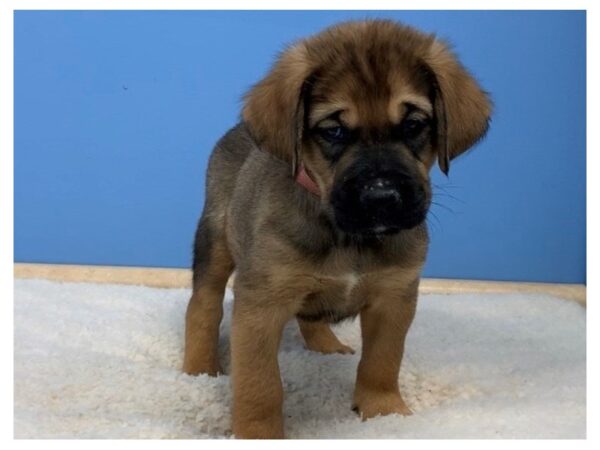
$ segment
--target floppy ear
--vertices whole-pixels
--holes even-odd
[[[272,153],[278,157],[291,163],[293,176],[295,175],[300,156],[301,146],[305,121],[305,110],[307,94],[314,77],[311,77],[311,68],[308,62],[303,44],[300,44],[287,50],[283,53],[267,76],[250,90],[244,98],[245,102],[242,112],[242,117],[248,126],[252,136],[261,148]]]
[[[492,106],[489,97],[480,87],[474,78],[470,75],[444,43],[434,40],[424,60],[433,78],[432,82],[435,90],[434,109],[437,125],[437,134],[435,143],[438,151],[438,162],[442,171],[447,175],[450,161],[474,145],[487,132]]]

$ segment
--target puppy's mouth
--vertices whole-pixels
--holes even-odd
[[[411,229],[419,225],[425,220],[429,204],[425,190],[414,182],[399,177],[387,176],[365,179],[359,176],[334,186],[331,196],[331,203],[336,225],[340,230],[349,234],[368,236],[383,236],[396,234],[403,230]]]

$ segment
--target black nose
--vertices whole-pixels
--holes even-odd
[[[391,181],[381,178],[377,178],[364,185],[360,193],[360,202],[364,205],[373,205],[375,204],[380,207],[391,206],[399,206],[401,203],[401,194]]]

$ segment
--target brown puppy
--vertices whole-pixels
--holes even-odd
[[[354,395],[354,406],[364,419],[381,414],[411,414],[399,393],[398,378],[405,338],[415,312],[420,272],[426,257],[428,238],[424,222],[431,199],[429,171],[436,160],[447,174],[449,161],[472,146],[486,131],[491,110],[490,100],[442,41],[410,28],[388,21],[349,22],[328,29],[285,50],[269,74],[246,95],[242,122],[223,137],[212,153],[207,174],[206,200],[195,238],[193,294],[187,310],[184,371],[191,374],[220,372],[217,348],[223,294],[229,275],[236,269],[231,340],[233,395],[233,433],[239,438],[283,438],[282,389],[277,357],[282,330],[287,322],[296,317],[309,349],[326,353],[352,351],[335,337],[327,323],[359,315],[363,342]]]

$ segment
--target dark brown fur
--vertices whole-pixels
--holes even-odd
[[[406,173],[426,210],[431,194],[428,172],[436,160],[447,173],[449,161],[472,146],[486,131],[491,108],[490,101],[449,50],[434,37],[386,20],[344,23],[298,43],[284,52],[268,75],[247,94],[242,122],[223,137],[211,155],[208,171],[205,208],[196,233],[193,292],[186,318],[185,372],[216,375],[220,370],[217,354],[218,330],[222,314],[222,296],[228,278],[236,268],[235,299],[232,325],[233,431],[237,437],[283,437],[282,403],[283,394],[277,361],[277,351],[283,326],[296,316],[308,348],[318,351],[347,353],[353,350],[339,342],[326,323],[360,315],[363,344],[353,403],[363,418],[392,413],[410,414],[398,390],[398,374],[406,335],[415,312],[418,284],[428,245],[427,229],[423,221],[387,235],[353,233],[341,228],[334,206],[336,192],[368,148],[383,155],[388,152]],[[336,120],[355,131],[357,139],[338,154],[329,155],[319,135],[320,124]],[[429,120],[421,138],[413,142],[396,142],[390,137],[411,112],[415,102]],[[321,194],[318,198],[293,181],[300,162],[313,176]],[[326,114],[340,108],[337,115]]]

